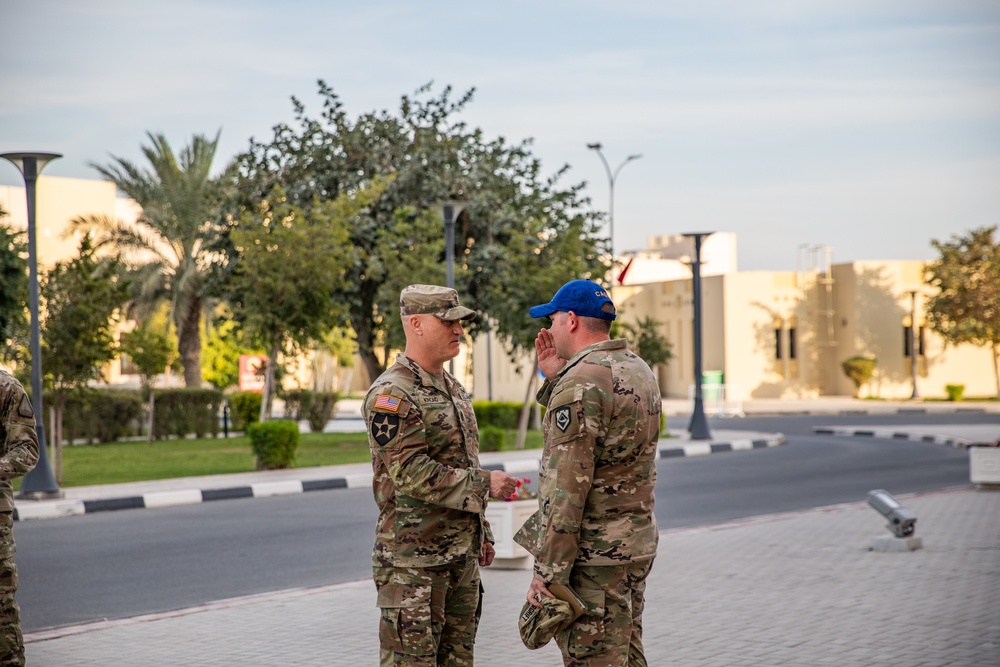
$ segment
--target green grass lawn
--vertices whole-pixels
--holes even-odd
[[[63,487],[81,486],[254,471],[254,461],[248,436],[224,438],[158,440],[151,442],[120,442],[107,444],[67,446],[63,450]],[[370,462],[366,433],[343,433],[301,434],[294,464],[294,468]],[[528,431],[525,448],[541,448],[543,439],[540,431]],[[506,431],[506,449],[512,449],[516,438],[516,431]]]

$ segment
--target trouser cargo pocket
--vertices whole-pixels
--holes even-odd
[[[431,598],[432,588],[430,584],[423,585],[388,583],[380,586],[378,590],[377,604],[381,613],[379,632],[380,645],[382,649],[408,655],[432,655],[436,653],[432,629]]]

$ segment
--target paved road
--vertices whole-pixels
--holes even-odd
[[[368,489],[339,489],[295,496],[227,501],[194,506],[118,512],[19,524],[16,530],[21,581],[20,595],[26,630],[179,608],[242,595],[365,579],[375,512]],[[787,423],[795,433],[783,447],[686,459],[666,459],[659,462],[658,513],[661,529],[696,526],[734,519],[862,500],[869,489],[883,487],[898,495],[968,484],[966,452],[929,443],[850,439],[806,434],[806,423]],[[731,429],[733,420],[718,421]]]

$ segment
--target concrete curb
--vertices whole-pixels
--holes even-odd
[[[916,433],[896,430],[895,427],[854,428],[846,427],[813,427],[813,432],[818,435],[830,435],[846,437],[865,437],[927,442],[959,448],[966,448],[982,444],[987,444],[965,438],[948,436]]]
[[[66,500],[42,501],[18,504],[14,510],[14,521],[58,518],[129,509],[160,508],[240,498],[255,498],[298,494],[308,492],[334,489],[369,487],[373,478],[370,472],[321,479],[268,481],[248,485],[203,489],[198,488],[151,492],[143,494],[84,500]],[[661,447],[658,451],[658,458],[688,457],[735,451],[742,451],[774,447],[785,443],[785,436],[779,432],[759,438],[735,438],[730,441],[716,442],[696,442],[676,447]],[[482,464],[486,470],[501,470],[513,474],[538,472],[538,457],[525,457],[506,461]]]

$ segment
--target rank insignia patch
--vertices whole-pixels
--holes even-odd
[[[379,394],[373,407],[377,409],[380,408],[394,412],[398,411],[400,404],[400,400],[399,398],[384,394]]]
[[[370,428],[372,437],[378,445],[384,446],[393,440],[399,432],[399,416],[379,413],[373,417]]]
[[[567,405],[556,409],[554,412],[554,424],[564,433],[571,423],[571,406]]]

